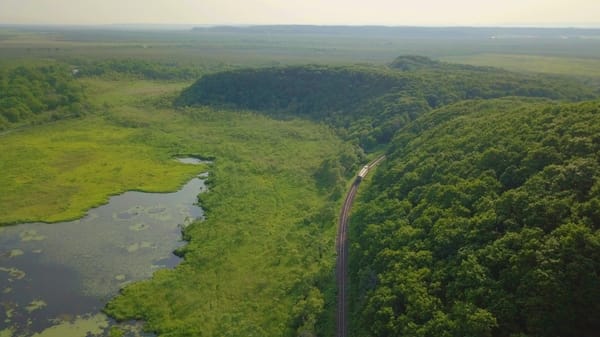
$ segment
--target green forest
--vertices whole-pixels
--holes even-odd
[[[593,336],[600,328],[596,315],[600,296],[600,166],[600,102],[568,103],[597,98],[597,91],[574,80],[554,76],[522,75],[492,68],[448,64],[417,56],[402,56],[390,64],[389,68],[302,66],[232,71],[206,76],[184,92],[176,103],[252,109],[282,118],[290,114],[328,123],[347,139],[356,141],[366,150],[385,147],[388,158],[364,191],[351,223],[352,336]]]
[[[184,92],[176,101],[176,105],[210,105],[220,107],[259,110],[275,117],[289,115],[306,117],[318,121],[324,121],[339,131],[344,139],[358,141],[362,149],[371,150],[389,143],[395,133],[415,118],[433,109],[462,100],[481,98],[485,99],[510,96],[540,97],[558,100],[582,100],[596,97],[596,91],[572,79],[549,76],[533,75],[522,75],[488,67],[478,67],[445,63],[420,56],[401,56],[392,62],[389,67],[373,66],[300,66],[234,70],[204,76]]]
[[[564,104],[539,100],[508,98],[463,102],[438,109],[420,118],[400,133],[392,142],[387,161],[366,190],[352,222],[353,239],[351,266],[354,299],[353,306],[355,336],[594,336],[600,327],[596,314],[599,310],[600,232],[600,199],[599,150],[600,102]]]
[[[13,68],[0,67],[0,130],[25,122],[38,121],[45,121],[59,119],[69,116],[77,116],[85,113],[85,98],[83,89],[80,84],[75,81],[72,70],[66,65],[32,66],[21,65]]]
[[[502,39],[491,41],[485,28],[477,37],[422,39],[408,27],[402,39],[383,28],[356,34],[343,28],[303,27],[298,34],[269,27],[250,29],[224,27],[177,32],[61,29],[53,32],[0,30],[0,228],[36,221],[42,226],[83,217],[87,211],[126,191],[173,192],[206,169],[208,192],[197,196],[206,218],[178,228],[184,243],[173,252],[180,258],[175,267],[156,270],[150,279],[122,283],[122,289],[100,307],[105,324],[86,331],[91,336],[130,336],[127,323],[142,321],[144,331],[159,336],[280,336],[318,337],[335,335],[336,285],[336,226],[345,193],[362,166],[385,153],[386,158],[363,179],[350,217],[349,250],[349,337],[409,336],[420,337],[595,337],[600,329],[600,83],[596,74],[598,40]],[[98,313],[56,314],[39,326],[32,322],[51,308],[19,307],[0,296],[0,337],[50,336],[55,325],[75,332],[58,336],[81,336],[74,323]],[[31,251],[0,251],[0,263],[30,256]],[[212,160],[199,166],[183,165],[174,159],[188,155]],[[0,281],[17,282],[18,271],[1,266]],[[544,61],[544,72],[525,71],[523,62]],[[12,294],[12,286],[0,283],[0,294]],[[465,59],[477,65],[446,63]],[[524,55],[511,57],[516,45]],[[507,69],[491,67],[501,60]],[[21,240],[40,237],[26,233]],[[578,56],[579,67],[569,63]]]

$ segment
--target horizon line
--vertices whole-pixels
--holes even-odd
[[[261,23],[257,24],[241,23],[221,23],[217,24],[195,23],[98,23],[4,23],[0,22],[0,27],[12,26],[25,27],[94,27],[127,26],[154,26],[158,27],[162,26],[181,27],[202,27],[206,28],[223,27],[234,27],[241,28],[270,26],[275,27],[286,27],[347,27],[352,28],[369,27],[392,28],[491,28],[510,28],[533,29],[600,29],[600,23],[596,24],[508,24],[474,25],[445,24],[433,25],[409,25],[369,24],[322,24],[288,23],[283,24],[273,23]]]

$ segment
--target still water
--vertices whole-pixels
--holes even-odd
[[[111,198],[108,204],[90,210],[84,218],[75,221],[51,224],[32,223],[0,228],[0,337],[11,336],[65,336],[106,335],[110,323],[107,318],[99,313],[109,299],[117,294],[120,288],[130,282],[149,278],[156,269],[174,267],[180,260],[172,254],[174,249],[184,244],[181,240],[181,229],[193,221],[203,217],[202,209],[196,204],[198,194],[206,190],[202,176],[191,180],[177,192],[160,194],[154,193],[128,192]]]

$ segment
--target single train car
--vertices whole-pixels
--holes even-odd
[[[367,174],[369,170],[369,165],[365,165],[359,172],[357,178],[361,180],[364,179]]]

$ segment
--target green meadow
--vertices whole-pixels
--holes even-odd
[[[563,57],[551,56],[534,55],[500,54],[484,53],[482,54],[444,57],[442,59],[449,62],[469,64],[477,66],[491,66],[519,72],[529,72],[586,77],[600,78],[600,59],[596,58]]]
[[[106,202],[109,196],[129,190],[160,192],[172,191],[198,173],[198,169],[177,163],[172,158],[179,153],[176,146],[159,148],[147,145],[143,139],[145,131],[141,128],[123,127],[124,120],[104,105],[100,114],[81,119],[65,120],[29,128],[24,128],[6,132],[1,136],[0,149],[1,155],[0,166],[3,173],[0,180],[4,192],[0,196],[0,220],[4,224],[39,221],[50,222],[69,220],[81,217],[90,208]],[[163,85],[143,83],[109,84],[97,81],[95,85],[89,84],[91,94],[120,103],[116,97],[105,91],[106,87],[111,87],[132,102],[136,97],[128,95],[137,90],[140,95],[156,89],[165,90]],[[167,144],[177,144],[177,136],[163,134],[156,134]],[[120,90],[126,86],[129,91]]]

